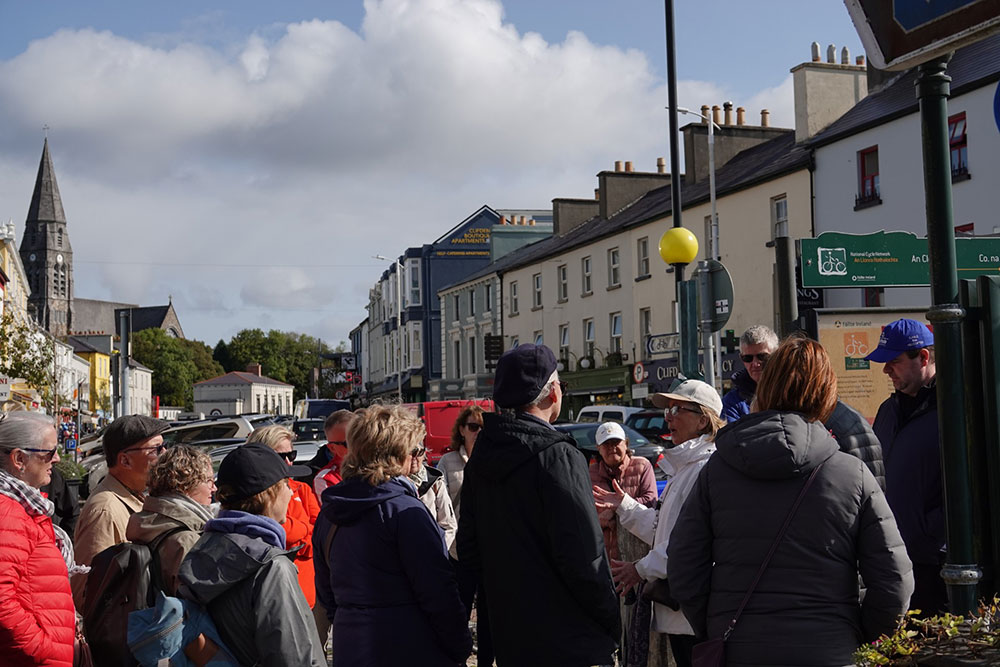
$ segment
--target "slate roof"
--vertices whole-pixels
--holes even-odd
[[[73,298],[73,331],[78,333],[83,332],[92,332],[115,336],[117,332],[117,320],[115,316],[115,310],[122,308],[137,308],[138,305],[91,299]]]
[[[807,142],[809,148],[815,148],[918,111],[915,83],[918,73],[917,67],[898,75],[880,91],[866,97],[832,124]],[[1000,33],[956,51],[948,66],[947,73],[951,78],[951,98],[1000,79]]]
[[[263,376],[259,376],[253,373],[234,371],[211,379],[195,383],[195,386],[214,385],[249,384],[265,384],[292,387],[293,385],[281,382],[269,377]]]
[[[44,142],[42,154],[27,217],[27,222],[40,221],[65,223],[66,220],[46,138]]]
[[[97,353],[106,354],[99,349],[80,339],[71,336],[67,338],[67,343],[73,347],[74,353]]]
[[[147,329],[154,328],[161,328],[167,316],[170,306],[169,305],[142,307],[130,307],[132,322],[132,331],[136,332]]]

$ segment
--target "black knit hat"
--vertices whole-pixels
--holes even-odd
[[[557,362],[553,353],[547,346],[526,343],[503,353],[497,363],[493,397],[496,404],[502,408],[517,408],[531,403],[540,393],[557,367]]]

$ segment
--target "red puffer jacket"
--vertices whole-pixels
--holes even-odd
[[[0,494],[0,578],[0,662],[7,667],[38,666],[72,667],[75,633],[75,614],[65,562],[55,543],[51,520],[44,516],[30,517],[18,502]]]

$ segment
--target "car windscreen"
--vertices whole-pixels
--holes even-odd
[[[163,434],[165,444],[185,444],[202,440],[212,440],[235,437],[239,429],[239,424],[232,422],[223,422],[225,423],[209,424],[189,427],[167,432]]]

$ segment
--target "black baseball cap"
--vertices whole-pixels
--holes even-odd
[[[498,361],[495,376],[493,397],[496,404],[502,408],[517,408],[531,403],[540,393],[557,367],[557,361],[552,351],[547,346],[526,343],[503,353]]]
[[[312,469],[304,465],[288,465],[283,457],[265,445],[258,443],[250,443],[236,448],[225,457],[219,466],[216,483],[220,487],[225,486],[230,489],[229,499],[236,501],[250,498],[272,486],[283,479],[309,475]]]
[[[109,466],[114,466],[119,453],[130,447],[161,433],[170,428],[170,422],[142,415],[125,415],[113,421],[104,434],[102,440],[106,460]]]

